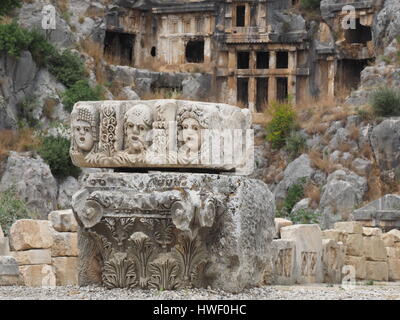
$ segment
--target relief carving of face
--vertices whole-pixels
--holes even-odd
[[[149,138],[149,134],[152,129],[153,117],[152,110],[147,106],[143,104],[135,106],[128,111],[125,116],[125,148],[129,153],[134,154],[140,153],[147,149],[151,142]]]
[[[74,139],[76,144],[79,149],[85,152],[89,152],[93,147],[94,143],[94,140],[90,123],[86,121],[77,119],[79,120],[74,121],[72,126],[73,128],[73,133]]]
[[[202,127],[201,126],[197,120],[193,118],[188,118],[184,120],[183,120],[181,125],[182,127],[182,131],[181,131],[184,144],[191,152],[198,152],[200,148],[201,144],[201,131]]]

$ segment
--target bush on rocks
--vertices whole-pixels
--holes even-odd
[[[0,224],[6,236],[9,234],[9,230],[11,226],[16,220],[33,218],[29,212],[24,201],[20,199],[15,190],[11,189],[0,193]]]
[[[80,173],[80,169],[72,164],[69,154],[70,144],[70,140],[60,136],[43,136],[42,139],[42,144],[39,150],[39,154],[43,159],[49,166],[54,176],[61,179],[66,177],[71,176],[77,177]]]
[[[104,93],[103,88],[99,85],[92,87],[89,85],[88,81],[84,80],[79,80],[81,81],[76,82],[73,86],[65,91],[63,95],[63,102],[65,109],[71,112],[73,107],[76,102],[81,101],[93,101],[102,100]]]
[[[371,98],[371,104],[375,114],[379,116],[387,117],[392,116],[400,116],[400,91],[390,88],[386,87],[382,87],[372,93]]]
[[[280,103],[278,102],[274,102],[271,107],[270,112],[272,116],[272,120],[268,123],[266,128],[267,132],[266,140],[271,143],[271,144],[274,149],[278,149],[284,146],[287,138],[290,134],[296,127],[296,113],[292,106],[289,102]]]

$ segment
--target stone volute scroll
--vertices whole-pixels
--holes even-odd
[[[78,235],[79,257],[79,285],[101,284],[108,288],[151,288],[171,290],[192,287],[210,287],[233,291],[261,284],[271,256],[271,243],[274,233],[274,197],[263,182],[246,178],[242,175],[248,169],[252,142],[248,133],[251,128],[251,120],[248,112],[236,107],[222,104],[172,100],[154,100],[150,101],[116,101],[80,102],[75,105],[72,114],[71,158],[75,165],[82,167],[101,168],[112,168],[114,172],[93,172],[84,176],[81,189],[72,198],[73,211],[79,225]]]

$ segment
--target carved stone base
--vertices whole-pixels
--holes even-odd
[[[109,288],[153,288],[170,290],[188,287],[210,287],[236,292],[244,288],[258,285],[263,282],[266,270],[271,267],[272,241],[274,230],[274,197],[263,182],[236,176],[204,174],[176,173],[93,173],[86,176],[84,183],[85,187],[73,196],[74,213],[80,226],[79,233],[79,285],[101,283]]]

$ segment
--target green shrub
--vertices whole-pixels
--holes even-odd
[[[320,8],[320,4],[321,0],[301,0],[301,6],[304,10],[305,9],[315,10]]]
[[[386,87],[382,87],[372,93],[370,102],[374,112],[376,115],[385,117],[388,116],[400,116],[400,92],[394,89]]]
[[[50,43],[47,40],[38,30],[34,30],[30,32],[31,42],[28,49],[30,51],[35,62],[40,66],[48,67],[50,58],[56,55],[57,51],[55,47]]]
[[[16,220],[23,219],[35,218],[28,210],[24,201],[21,200],[13,188],[8,190],[0,193],[0,224],[6,236],[9,234],[9,230],[11,226]]]
[[[290,220],[295,224],[311,224],[318,223],[320,214],[319,214],[315,212],[303,209],[301,209],[296,212],[290,215]]]
[[[104,96],[104,91],[102,86],[98,85],[92,88],[86,80],[82,80],[77,82],[70,88],[66,90],[63,94],[63,102],[64,106],[67,111],[71,112],[74,104],[79,101],[95,101],[102,100]]]
[[[288,153],[291,159],[294,159],[302,153],[303,153],[306,148],[306,140],[300,133],[296,132],[292,132],[286,139],[286,142],[285,149]]]
[[[288,215],[290,215],[291,212],[296,203],[302,199],[303,199],[304,195],[304,185],[307,179],[303,178],[299,180],[299,182],[289,187],[286,198],[285,199],[283,203],[282,211]]]
[[[38,151],[40,155],[43,159],[49,166],[54,176],[61,179],[66,177],[71,176],[77,177],[80,173],[80,169],[72,164],[69,153],[70,145],[70,140],[60,136],[55,137],[53,136],[42,136],[42,142],[41,146]]]
[[[32,41],[32,36],[29,31],[18,26],[17,22],[12,22],[14,23],[8,24],[0,25],[0,51],[5,53],[11,56],[19,57],[21,52],[21,51],[28,50],[30,45]]]
[[[286,139],[295,128],[296,124],[296,113],[295,111],[289,102],[282,103],[274,102],[271,107],[270,112],[272,116],[272,120],[268,124],[266,128],[267,134],[266,138],[268,142],[270,142],[273,148],[276,149],[280,148],[285,145]]]
[[[0,17],[6,15],[12,11],[13,9],[21,7],[21,0],[1,0],[0,9]]]
[[[61,53],[56,52],[49,58],[48,67],[50,72],[56,77],[58,81],[62,83],[68,88],[72,87],[76,82],[85,79],[85,68],[83,62],[77,54],[71,52],[71,51],[66,50]]]
[[[19,124],[25,127],[36,128],[39,124],[39,120],[34,117],[33,115],[33,111],[38,107],[39,107],[39,103],[36,97],[34,96],[25,96],[23,100],[19,103],[18,102],[18,106],[21,118],[21,123]]]

